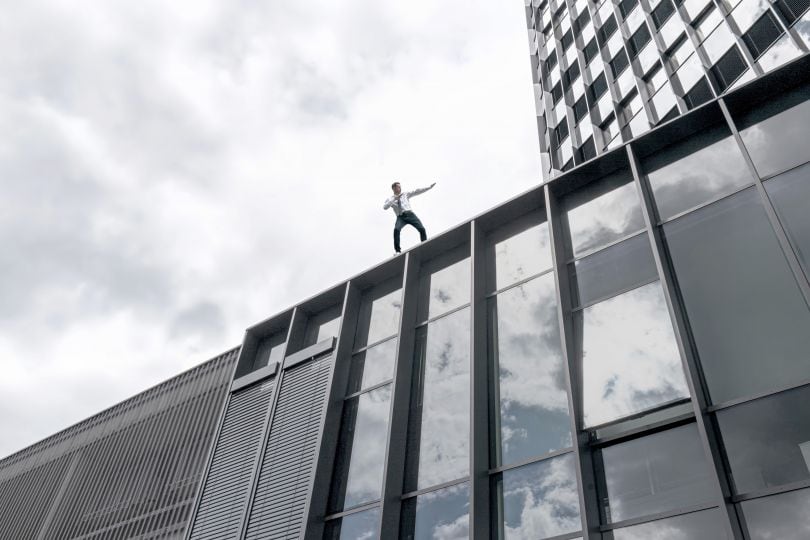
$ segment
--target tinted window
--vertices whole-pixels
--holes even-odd
[[[657,273],[648,237],[643,233],[629,239],[576,261],[572,278],[573,294],[576,305],[585,305],[620,291],[657,279]]]
[[[467,303],[470,301],[470,257],[461,258],[462,251],[456,251],[435,261],[431,261],[423,271],[420,285],[419,322],[435,317]],[[434,270],[437,266],[440,269]]]
[[[810,388],[802,388],[719,411],[717,416],[737,493],[743,493],[765,488],[782,485],[810,478],[810,407]]]
[[[810,315],[769,223],[756,191],[751,188],[663,225],[664,231],[712,399],[717,403],[770,390],[810,377],[810,364],[807,360],[807,352],[810,348]]]
[[[616,522],[666,511],[676,510],[711,501],[714,495],[709,479],[710,471],[695,424],[691,424],[633,440],[606,448],[602,452],[607,498],[604,509],[607,522]]]
[[[672,327],[660,283],[656,281],[584,309],[576,318],[578,345],[581,349],[584,391],[584,422],[590,426],[614,420],[689,395]]]
[[[494,371],[497,377],[494,395],[498,397],[497,409],[493,417],[496,421],[494,428],[496,465],[512,463],[571,445],[571,436],[564,368],[561,352],[554,279],[553,274],[546,274],[527,283],[504,292],[491,300],[492,316],[497,322],[492,340]]]
[[[774,496],[746,501],[741,504],[750,536],[754,540],[768,540],[772,539],[787,540],[806,540],[810,535],[810,490],[804,489]]]
[[[353,393],[391,379],[392,380],[398,339],[390,339],[353,356],[347,393]]]
[[[357,349],[398,333],[401,305],[401,278],[396,278],[370,292],[363,295],[354,346]]]
[[[349,400],[345,403],[338,454],[338,460],[332,494],[332,510],[337,511],[379,499],[381,492],[391,394],[391,384]]]
[[[283,359],[287,332],[286,330],[270,335],[260,341],[254,362],[253,369],[258,369],[272,363],[281,362]]]
[[[378,507],[372,509],[346,516],[341,519],[329,522],[325,538],[328,540],[375,540],[379,538],[377,534],[379,527],[380,511]]]
[[[580,512],[575,469],[575,462],[573,454],[567,454],[562,456],[503,472],[496,494],[503,534],[500,538],[511,539],[542,539],[581,530]]]
[[[727,537],[722,514],[716,509],[703,511],[674,517],[616,530],[605,536],[609,540],[695,540],[722,539]]]
[[[645,160],[643,165],[650,182],[660,217],[665,220],[673,216],[754,181],[736,142],[726,127],[715,128],[671,146]]]
[[[308,322],[304,342],[304,347],[312,345],[333,337],[337,337],[340,326],[341,318],[341,305],[337,305],[312,317]]]
[[[552,265],[548,226],[545,222],[531,227],[524,231],[504,239],[493,237],[494,265],[494,280],[490,279],[489,290],[501,289],[509,285],[550,269]]]
[[[407,491],[428,487],[466,476],[469,468],[469,420],[470,310],[466,308],[440,319],[419,330],[416,343],[414,377],[414,393],[412,397],[411,428],[409,439],[409,473],[407,481]]]
[[[406,540],[436,539],[459,540],[469,538],[469,486],[465,483],[458,485],[430,492],[407,501],[403,504],[401,539]]]
[[[806,271],[810,271],[810,214],[807,210],[807,201],[810,201],[810,163],[791,170],[765,182],[765,188],[775,207],[781,221],[785,228],[795,250]]]
[[[571,247],[574,255],[578,255],[597,249],[638,231],[644,228],[643,216],[636,188],[626,173],[620,173],[596,184],[592,184],[575,194],[568,196],[564,201]]]
[[[807,127],[810,123],[810,100],[807,100],[808,87],[804,87],[778,99],[770,101],[741,120],[740,125],[742,138],[760,175],[767,176],[810,160],[810,145],[807,140],[806,133]]]

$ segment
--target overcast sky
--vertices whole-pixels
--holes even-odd
[[[0,456],[7,455],[239,344],[245,328],[392,256],[393,213],[380,208],[394,178],[407,189],[438,181],[437,188],[413,201],[430,235],[445,230],[540,182],[539,159],[523,2],[486,0],[393,2],[364,0],[292,2],[37,0],[8,5],[0,19],[0,363]],[[419,240],[415,229],[403,231],[403,248]]]

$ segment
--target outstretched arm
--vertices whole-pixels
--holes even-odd
[[[411,197],[421,194],[433,188],[436,184],[435,181],[434,183],[427,187],[423,188],[418,188],[408,193],[408,196]]]

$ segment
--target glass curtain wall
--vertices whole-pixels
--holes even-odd
[[[470,403],[470,330],[471,268],[468,245],[464,245],[423,264],[420,272],[417,308],[417,323],[405,474],[401,532],[401,538],[467,538],[469,531]]]
[[[566,376],[559,331],[558,309],[548,226],[542,215],[536,215],[527,223],[510,224],[491,234],[487,240],[488,335],[490,366],[490,435],[494,507],[492,527],[499,539],[547,539],[580,532],[581,522]]]
[[[328,508],[330,513],[344,516],[328,522],[326,537],[334,539],[369,539],[378,537],[381,492],[383,479],[393,377],[397,351],[398,335],[402,301],[401,277],[397,277],[366,291],[361,298],[345,400],[334,475]]]

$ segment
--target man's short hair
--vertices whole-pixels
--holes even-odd
[[[391,188],[392,189],[394,189],[395,186],[400,185],[400,182],[397,181],[397,182],[392,183]]]

